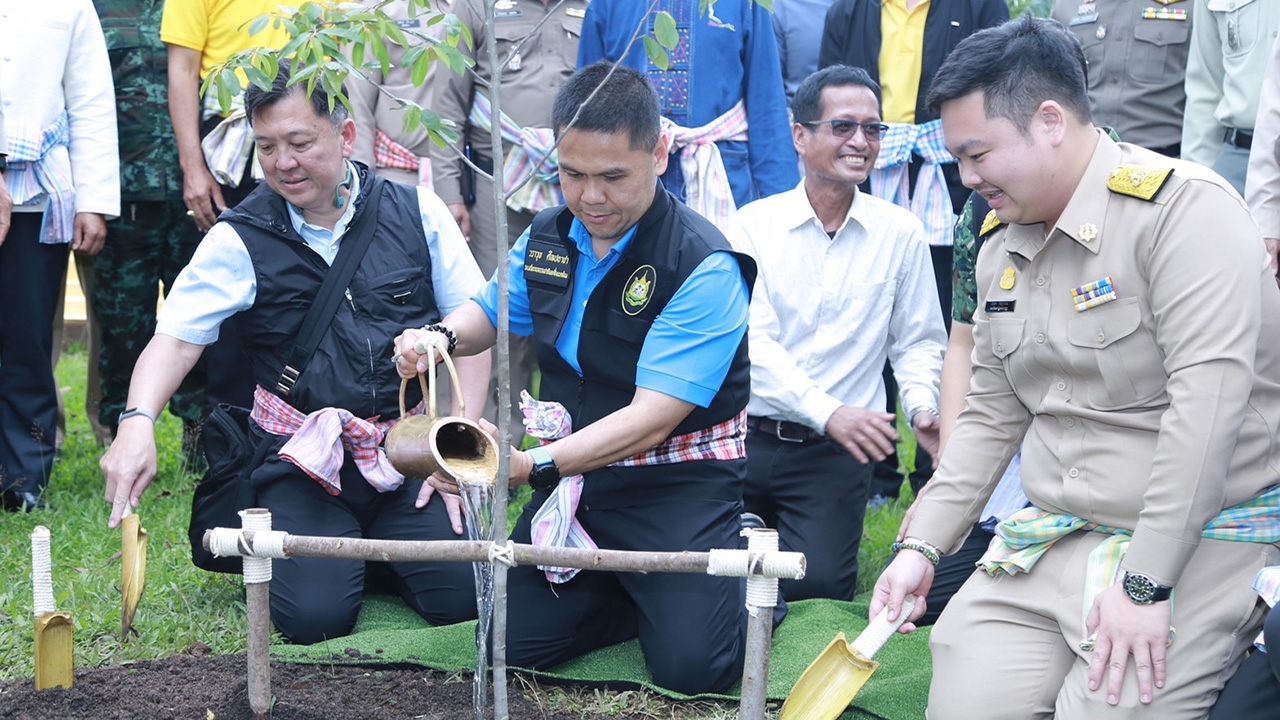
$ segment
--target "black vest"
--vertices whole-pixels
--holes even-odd
[[[331,325],[286,400],[304,414],[326,407],[344,408],[361,417],[398,415],[399,379],[392,364],[394,337],[405,328],[421,326],[440,320],[431,277],[431,263],[422,226],[416,188],[387,181],[382,192],[373,239],[344,295]],[[242,343],[256,382],[273,393],[296,335],[330,268],[292,227],[284,199],[262,183],[240,204],[219,217],[233,225],[245,244],[253,264],[257,286],[254,305],[238,315]],[[358,162],[359,188],[352,224],[366,211],[365,202],[374,176]],[[411,383],[407,401],[414,405],[422,398],[416,383]]]
[[[582,371],[581,378],[554,348],[570,306],[578,249],[567,233],[574,216],[564,207],[539,212],[531,225],[529,246],[532,251],[552,252],[568,261],[549,265],[569,268],[565,278],[530,267],[548,268],[548,263],[530,263],[526,254],[526,279],[541,372],[541,399],[559,402],[569,410],[575,428],[582,428],[629,404],[636,390],[636,371],[643,343],[653,322],[688,276],[711,252],[732,250],[722,234],[709,222],[679,202],[659,185],[652,204],[640,220],[635,234],[621,258],[590,295],[584,313],[577,358]],[[750,385],[747,340],[744,333],[726,377],[709,407],[696,409],[672,432],[676,435],[702,429],[732,418],[747,405]],[[733,252],[749,288],[753,286],[757,268],[750,257]]]

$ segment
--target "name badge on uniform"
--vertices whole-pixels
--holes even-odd
[[[400,28],[404,29],[421,27],[421,21],[416,18],[412,19],[402,19],[396,21],[396,25]]]
[[[1010,299],[1008,300],[987,300],[984,306],[984,310],[987,314],[1004,313],[1009,313],[1014,312],[1016,300]]]
[[[526,252],[524,266],[524,275],[527,282],[532,281],[560,288],[568,287],[572,267],[570,255],[562,246],[530,238]]]
[[[1076,312],[1081,312],[1115,300],[1117,296],[1110,275],[1093,282],[1074,288],[1071,293]]]
[[[1099,16],[1095,2],[1087,2],[1078,6],[1077,15],[1069,21],[1069,26],[1074,26],[1096,22]]]
[[[498,0],[494,6],[494,14],[495,18],[517,17],[522,15],[522,11],[516,8],[516,2],[513,0]]]

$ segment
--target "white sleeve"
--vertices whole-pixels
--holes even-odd
[[[115,98],[110,63],[104,37],[96,12],[88,0],[84,0],[75,18],[63,80],[63,92],[69,120],[69,148],[76,212],[98,213],[111,218],[118,217],[120,210],[119,164]]]
[[[205,236],[197,247],[190,262],[179,274],[165,300],[158,317],[156,332],[193,344],[208,345],[216,341],[221,323],[234,314],[252,306],[256,298],[256,276],[250,256],[242,239],[230,224],[219,221]]]
[[[465,303],[478,293],[485,281],[465,239],[444,202],[429,188],[418,186],[418,193],[422,224],[431,260],[432,281],[436,302],[442,316],[447,315]]]

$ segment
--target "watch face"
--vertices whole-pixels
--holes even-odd
[[[1132,573],[1126,573],[1123,583],[1123,588],[1130,599],[1139,604],[1151,604],[1154,600],[1156,585],[1153,580],[1143,575]]]

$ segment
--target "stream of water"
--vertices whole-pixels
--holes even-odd
[[[477,661],[473,686],[473,703],[476,720],[485,720],[488,703],[488,639],[493,609],[493,580],[492,563],[485,561],[473,563],[475,580],[478,616],[476,635]],[[491,479],[486,481],[474,481],[460,477],[459,482],[468,537],[473,540],[495,541],[493,516],[494,484]]]

